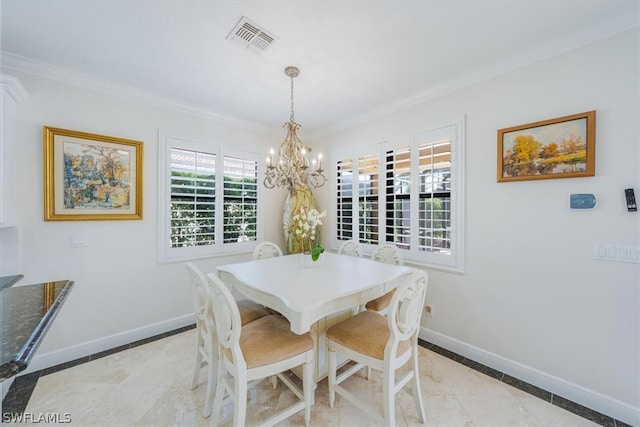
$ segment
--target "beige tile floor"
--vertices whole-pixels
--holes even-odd
[[[117,353],[64,370],[40,377],[25,411],[32,415],[58,413],[60,418],[68,413],[72,425],[137,426],[199,426],[210,425],[210,419],[202,418],[202,404],[206,382],[206,367],[201,373],[199,386],[193,391],[190,387],[194,358],[195,329]],[[596,424],[440,355],[420,347],[421,384],[427,419],[424,425],[453,427],[508,426],[592,426]],[[369,421],[363,412],[338,396],[334,409],[328,406],[327,379],[319,383],[316,392],[316,403],[312,410],[311,426],[347,426],[362,427],[379,425],[374,421]],[[254,424],[291,400],[293,395],[282,384],[275,391],[265,379],[249,391],[247,425]],[[418,422],[412,399],[408,394],[402,393],[396,398],[397,426],[423,425]],[[374,399],[381,399],[381,378],[374,372],[371,381],[365,381],[364,376],[353,378],[345,386],[359,391]],[[303,415],[297,414],[280,425],[304,426]],[[231,408],[228,404],[224,409],[226,417],[231,414]],[[222,424],[232,425],[228,416]]]

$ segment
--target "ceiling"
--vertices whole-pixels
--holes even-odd
[[[125,1],[0,0],[2,61],[5,68],[50,75],[62,80],[134,94],[154,101],[267,130],[278,130],[290,115],[290,79],[284,75],[284,66],[297,65],[301,72],[295,80],[295,120],[302,124],[301,136],[319,134],[341,128],[484,79],[640,25],[639,0],[473,1],[165,1],[145,0]],[[243,16],[275,36],[275,42],[260,55],[226,38]]]

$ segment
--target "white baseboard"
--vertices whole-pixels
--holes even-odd
[[[27,369],[20,374],[21,375],[40,370],[54,366],[108,350],[140,340],[191,325],[195,323],[195,314],[190,314],[176,318],[109,336],[57,351],[41,354],[37,354],[34,356]]]
[[[612,398],[536,369],[487,351],[426,328],[422,327],[419,334],[420,338],[479,363],[485,365],[583,406],[634,426],[640,426],[640,408]]]

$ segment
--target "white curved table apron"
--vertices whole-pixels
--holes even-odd
[[[310,331],[316,345],[316,362],[315,378],[317,382],[326,376],[325,332],[328,327],[350,316],[353,309],[363,305],[369,301],[385,294],[399,285],[404,276],[412,272],[413,268],[382,263],[365,258],[327,253],[323,253],[321,263],[313,267],[305,267],[303,260],[309,254],[297,254],[233,264],[222,265],[218,267],[219,277],[228,285],[232,285],[243,294],[255,301],[279,312],[291,322],[291,331],[300,334]]]

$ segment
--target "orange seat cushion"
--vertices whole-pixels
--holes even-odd
[[[329,328],[326,333],[327,339],[331,340],[341,345],[354,351],[380,360],[384,360],[384,351],[390,336],[387,318],[377,313],[370,311],[363,311],[348,319],[334,325]],[[397,356],[400,356],[410,349],[411,343],[409,340],[399,342]]]
[[[260,318],[270,315],[270,313],[262,306],[250,300],[246,299],[244,300],[237,301],[238,308],[240,313],[241,321],[241,325],[243,326],[252,322]]]
[[[387,308],[391,302],[395,291],[395,289],[380,297],[375,299],[368,302],[365,306],[367,310],[377,311],[381,311]]]
[[[254,368],[274,363],[297,355],[313,349],[314,345],[309,333],[300,335],[293,333],[290,329],[290,324],[284,317],[277,315],[270,315],[256,320],[242,327],[239,344],[248,368]],[[232,356],[227,352],[228,357]]]

